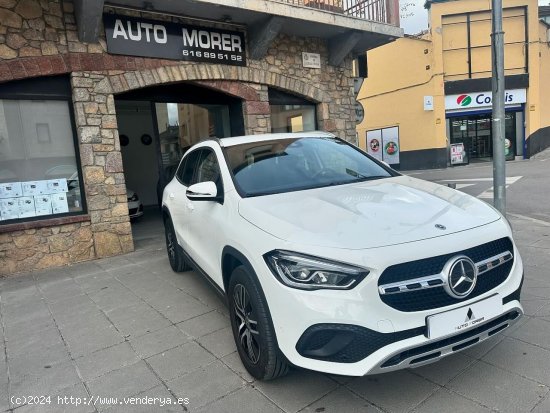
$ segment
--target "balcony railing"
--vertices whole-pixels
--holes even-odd
[[[273,0],[276,1],[310,7],[320,10],[338,13],[362,19],[386,23],[399,26],[399,0]]]

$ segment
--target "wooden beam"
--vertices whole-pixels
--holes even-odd
[[[77,24],[79,41],[87,43],[97,43],[103,14],[104,0],[74,0],[74,4],[75,16]]]
[[[261,23],[254,26],[249,30],[249,46],[250,58],[257,60],[263,58],[267,53],[269,47],[282,28],[285,20],[283,17],[275,16],[271,16]]]
[[[360,32],[350,31],[331,38],[328,41],[329,60],[329,64],[333,66],[339,66],[346,57],[353,49],[357,44],[361,37]]]

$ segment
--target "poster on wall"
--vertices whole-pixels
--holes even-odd
[[[366,140],[367,148],[367,152],[372,156],[379,160],[383,160],[381,147],[382,145],[382,132],[379,128],[378,130],[367,131]]]
[[[467,163],[466,157],[465,154],[465,148],[463,143],[454,143],[456,144],[451,144],[450,150],[450,154],[451,160],[450,158],[451,165],[458,165]]]
[[[382,146],[383,160],[391,165],[400,163],[399,131],[399,127],[393,127],[389,128],[382,129]]]

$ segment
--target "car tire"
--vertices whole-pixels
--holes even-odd
[[[167,252],[171,268],[175,272],[183,272],[191,270],[191,266],[188,264],[184,255],[182,247],[179,245],[171,219],[167,218],[165,221],[165,236]]]
[[[229,283],[228,294],[229,309],[233,334],[239,355],[245,368],[254,378],[262,380],[271,380],[286,375],[289,369],[289,364],[279,349],[268,307],[262,292],[256,279],[244,266],[239,266],[233,270]]]

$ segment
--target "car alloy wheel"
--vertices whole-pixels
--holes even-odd
[[[234,289],[233,299],[235,306],[235,320],[238,327],[238,333],[241,346],[251,363],[255,364],[259,361],[260,355],[260,351],[258,324],[255,318],[254,313],[246,287],[241,284],[237,284]]]
[[[244,266],[239,266],[232,271],[228,287],[228,301],[232,331],[239,355],[245,368],[253,377],[263,380],[271,380],[284,375],[288,372],[289,368],[287,361],[279,350],[273,326],[265,298],[254,273]]]

